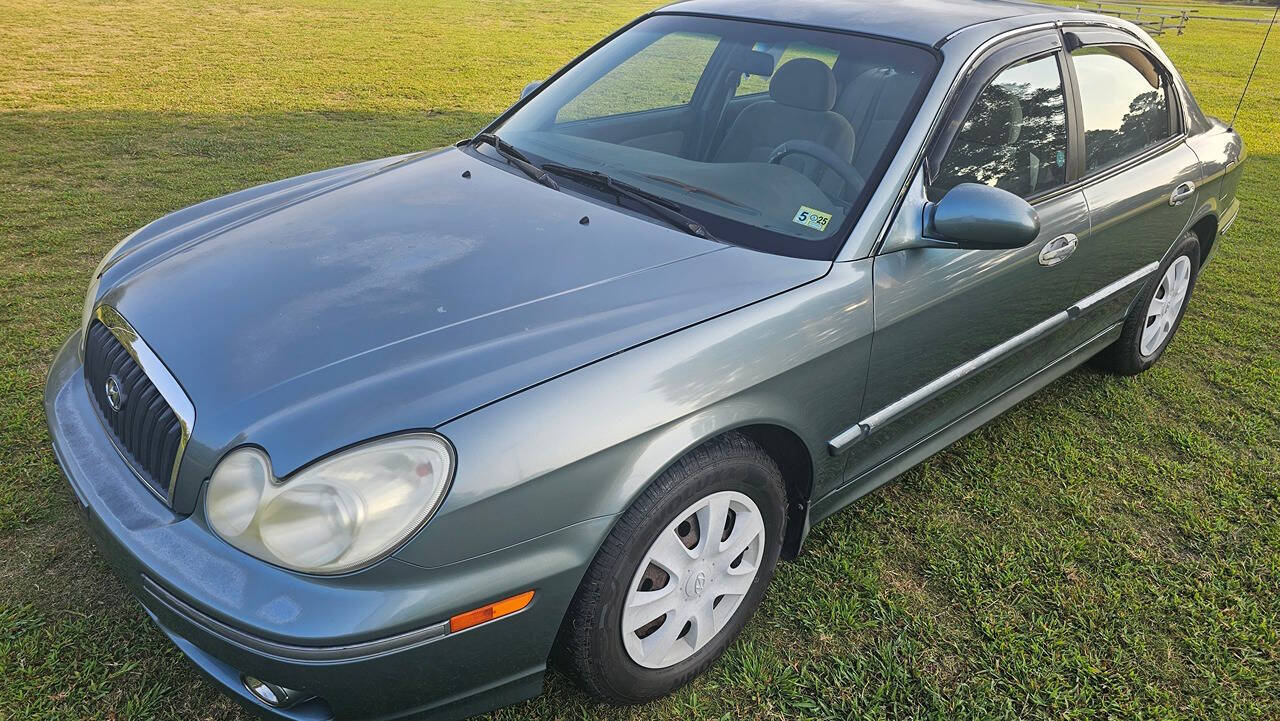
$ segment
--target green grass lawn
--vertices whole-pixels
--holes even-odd
[[[603,718],[1280,718],[1280,249],[1272,227],[1280,211],[1280,37],[1274,37],[1238,125],[1253,153],[1240,191],[1245,211],[1198,286],[1180,334],[1158,367],[1132,380],[1080,370],[816,529],[801,559],[781,568],[763,606],[740,640],[706,676],[670,699],[635,709],[597,706],[552,672],[542,698],[495,714],[500,719]],[[0,0],[0,623],[0,719],[236,719],[242,717],[150,623],[93,550],[49,449],[40,397],[49,360],[77,323],[87,276],[101,254],[134,228],[168,211],[245,186],[335,165],[445,144],[473,132],[513,101],[525,83],[543,76],[651,4],[645,1],[273,0],[251,3]],[[1264,26],[1194,20],[1186,35],[1161,39],[1208,111],[1229,117]]]

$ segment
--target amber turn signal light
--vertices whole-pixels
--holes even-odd
[[[450,632],[456,632],[477,625],[517,612],[528,606],[535,594],[532,590],[454,616],[450,618]]]

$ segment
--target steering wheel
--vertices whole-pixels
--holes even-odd
[[[866,180],[862,175],[851,163],[844,159],[828,148],[812,141],[795,139],[783,142],[772,151],[767,162],[771,164],[778,164],[789,155],[796,154],[806,155],[817,160],[838,174],[844,181],[858,192],[865,186]]]

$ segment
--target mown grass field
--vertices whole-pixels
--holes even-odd
[[[650,706],[620,710],[596,705],[552,672],[542,698],[498,713],[496,719],[1069,718],[1280,718],[1280,249],[1272,227],[1280,211],[1280,41],[1269,47],[1238,125],[1253,153],[1240,191],[1245,211],[1197,288],[1179,337],[1158,367],[1138,378],[1118,379],[1081,369],[815,530],[804,556],[781,569],[760,613],[720,663],[687,690]],[[203,680],[152,625],[94,553],[50,452],[40,397],[49,360],[77,322],[87,275],[100,255],[135,227],[166,212],[244,186],[344,163],[444,144],[473,132],[517,97],[518,92],[648,6],[644,0],[434,0],[268,0],[252,3],[146,0],[131,3],[0,0],[0,620],[0,719],[238,719],[237,708]],[[1162,39],[1208,112],[1229,117],[1264,26],[1194,21],[1186,35]]]

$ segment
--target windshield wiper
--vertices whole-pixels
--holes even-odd
[[[643,177],[659,182],[677,187],[687,193],[703,195],[728,205],[759,214],[757,209],[750,207],[717,192],[702,187],[689,184],[677,179],[661,175],[642,173]]]
[[[480,133],[470,140],[470,145],[489,144],[505,159],[512,165],[536,181],[548,187],[558,190],[560,186],[549,174],[530,161],[523,153],[493,133]]]
[[[652,215],[689,234],[708,240],[718,240],[699,223],[678,210],[670,201],[614,178],[602,172],[553,163],[548,163],[543,166],[543,170],[609,191],[620,199],[624,197],[643,207]]]

